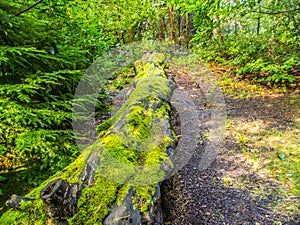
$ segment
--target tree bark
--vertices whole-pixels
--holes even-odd
[[[257,20],[257,33],[256,31],[257,35],[258,37],[260,33],[260,19],[262,18],[258,17]]]
[[[257,22],[257,29],[256,32],[258,37],[260,33],[260,24],[261,20],[260,22],[261,17],[259,16],[258,15]],[[258,3],[259,5],[261,2],[261,0],[259,0]]]
[[[180,15],[180,11],[178,11],[178,16],[177,21],[178,25],[177,23],[178,29],[178,39],[177,37],[178,41],[178,43],[181,47],[182,43],[181,38],[182,34],[183,24],[183,19]]]
[[[159,18],[159,39],[162,40],[164,39],[164,28],[163,19],[161,18]]]
[[[133,41],[133,38],[134,36],[132,27],[130,27],[129,30],[130,39],[130,43],[134,42]]]
[[[170,25],[171,33],[171,37],[175,44],[176,46],[176,41],[175,28],[174,21],[173,10],[173,6],[171,6],[169,7],[170,17]]]
[[[168,31],[168,27],[166,22],[165,17],[160,18],[162,19],[163,29],[165,32],[164,38],[165,37],[170,37],[170,33]]]
[[[159,182],[165,178],[171,165],[167,158],[172,154],[176,141],[171,129],[170,120],[170,99],[175,86],[173,82],[167,79],[164,69],[164,55],[154,53],[146,53],[142,59],[135,62],[136,76],[134,86],[126,101],[113,117],[98,126],[99,138],[95,143],[88,147],[78,159],[70,165],[30,193],[28,199],[36,198],[34,202],[25,207],[20,206],[21,210],[9,210],[0,220],[0,224],[48,224],[51,219],[61,224],[104,224],[109,225],[120,224],[163,224],[160,206],[160,191]]]
[[[186,19],[186,28],[185,26],[186,30],[185,38],[186,40],[186,48],[189,48],[189,16],[187,12],[185,17]]]

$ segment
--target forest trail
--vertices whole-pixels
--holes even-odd
[[[186,166],[175,175],[163,182],[163,197],[164,225],[196,225],[201,224],[216,225],[221,224],[236,225],[260,225],[278,224],[295,225],[300,224],[299,198],[285,192],[287,184],[276,180],[267,168],[265,155],[261,155],[260,161],[254,161],[251,149],[258,147],[254,142],[260,142],[268,132],[290,132],[299,138],[299,120],[300,98],[297,90],[291,93],[280,93],[275,90],[260,88],[255,88],[245,81],[235,81],[225,82],[232,78],[222,76],[218,77],[218,67],[213,71],[220,82],[219,86],[223,88],[227,114],[225,141],[217,157],[211,166],[203,171],[199,171],[197,167],[202,157],[205,146],[205,140],[198,145],[194,155]],[[201,117],[206,113],[205,97],[201,88],[181,67],[170,64],[166,71],[169,76],[173,77],[179,87],[187,91],[195,104],[195,109],[199,112]],[[206,124],[199,124],[199,136],[203,137],[206,129],[210,126],[209,120]],[[276,154],[276,152],[266,152],[266,154]],[[259,150],[270,147],[266,145]],[[181,127],[175,126],[175,131]],[[243,84],[250,85],[243,88]]]
[[[199,171],[197,167],[203,153],[204,145],[199,144],[194,155],[186,166],[162,185],[164,194],[163,205],[165,216],[164,220],[166,225],[175,225],[184,224],[188,225],[203,224],[226,224],[230,225],[239,224],[256,224],[278,224],[295,225],[300,223],[300,217],[299,210],[291,214],[284,210],[286,206],[294,206],[299,209],[299,201],[296,197],[283,195],[284,184],[276,181],[263,164],[260,169],[238,141],[236,136],[241,127],[249,126],[243,132],[250,131],[252,122],[259,123],[260,131],[273,129],[282,131],[299,125],[299,111],[296,106],[292,107],[290,103],[299,95],[276,94],[271,91],[267,94],[248,98],[235,97],[230,94],[224,94],[227,109],[226,135],[223,146],[214,162],[207,170]],[[173,76],[178,86],[188,91],[193,98],[197,109],[201,111],[205,110],[202,91],[190,77],[172,65],[168,71],[169,76]],[[206,125],[202,123],[202,129],[199,128],[199,136],[204,130]],[[243,143],[252,147],[250,143]],[[262,138],[260,134],[257,138]]]
[[[104,56],[106,63],[99,71],[111,67],[113,59],[128,59],[123,55],[130,51],[136,56],[135,50],[123,51],[109,59],[110,53],[121,47],[148,41],[165,49],[160,42],[183,46],[197,57],[196,61],[208,62],[217,78],[217,85],[224,93],[225,103],[221,93],[222,113],[226,104],[227,120],[220,120],[223,126],[221,132],[205,121],[219,104],[215,102],[210,103],[216,93],[203,85],[201,90],[181,68],[171,67],[168,72],[175,77],[187,96],[179,99],[189,99],[188,93],[193,97],[204,125],[199,130],[199,137],[203,139],[203,145],[199,144],[197,154],[185,168],[167,183],[171,206],[165,218],[166,224],[291,224],[300,224],[300,51],[299,0],[285,0],[213,1],[84,1],[0,0],[0,112],[0,216],[8,210],[4,203],[13,193],[24,196],[47,179],[65,168],[80,156],[81,148],[74,140],[75,134],[73,127],[74,116],[73,112],[77,86],[88,67],[98,58]],[[101,90],[96,108],[100,116],[105,112],[102,122],[109,118],[115,90],[120,90],[131,81],[131,76],[117,79],[113,76],[107,82],[114,87],[110,93]],[[202,155],[203,149],[212,143],[209,131],[217,131],[214,137],[226,136],[213,164],[205,172],[194,169]],[[171,55],[182,57],[176,63],[185,66],[191,66],[189,59],[181,50]],[[189,127],[190,135],[181,135],[191,140],[199,140],[193,136],[196,129]],[[198,78],[206,82],[206,77],[202,75]],[[94,212],[104,212],[100,206]],[[187,149],[195,150],[187,145]]]

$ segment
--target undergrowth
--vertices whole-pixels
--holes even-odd
[[[265,38],[261,36],[259,37],[246,37],[241,35],[240,37],[229,37],[221,44],[214,44],[204,47],[200,45],[195,45],[194,49],[200,56],[208,62],[215,63],[228,66],[233,69],[234,76],[242,79],[246,79],[272,87],[277,86],[288,86],[296,89],[300,79],[298,75],[300,70],[299,40],[298,42],[295,36],[294,45],[290,45],[290,40],[280,39]]]

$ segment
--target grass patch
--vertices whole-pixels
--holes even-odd
[[[300,127],[298,124],[297,126],[284,131],[279,131],[275,130],[265,131],[261,133],[262,139],[255,144],[258,149],[263,149],[263,151],[259,151],[258,154],[254,154],[254,157],[264,158],[266,168],[268,168],[276,178],[278,180],[283,183],[286,188],[293,194],[300,197],[300,191],[299,193],[300,185]]]
[[[225,94],[227,99],[231,104],[228,106],[229,114],[226,124],[227,131],[226,138],[231,142],[228,150],[232,162],[240,167],[243,171],[239,171],[234,174],[226,173],[223,178],[223,182],[227,185],[235,188],[251,190],[253,197],[264,199],[268,199],[273,209],[279,213],[283,212],[288,215],[296,215],[300,213],[300,121],[299,117],[300,103],[300,96],[293,90],[288,90],[284,87],[271,89],[256,83],[252,83],[246,80],[239,80],[229,68],[219,68],[215,65],[210,65],[218,79],[218,84]]]
[[[243,159],[240,163],[236,159],[234,164],[240,164],[248,170],[252,170],[247,175],[242,174],[235,176],[228,174],[223,177],[223,182],[228,186],[243,189],[250,189],[254,197],[271,200],[271,206],[278,212],[285,212],[288,214],[300,213],[300,161],[300,127],[298,123],[296,126],[289,127],[285,130],[267,129],[262,122],[250,123],[244,122],[238,126],[233,126],[228,127],[228,132],[227,136],[234,142],[237,148],[230,153]],[[253,178],[254,173],[257,177]]]

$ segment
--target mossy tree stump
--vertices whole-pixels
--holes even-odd
[[[0,224],[47,224],[51,223],[76,224],[162,224],[162,217],[160,209],[160,193],[159,182],[163,180],[172,164],[168,159],[172,152],[176,141],[170,126],[170,100],[175,83],[167,79],[164,69],[164,55],[156,53],[146,53],[141,60],[135,62],[136,77],[134,83],[134,87],[126,101],[113,117],[97,127],[99,138],[94,144],[88,147],[76,161],[46,181],[39,187],[33,190],[27,197],[36,199],[35,201],[21,202],[18,210],[12,209],[5,213],[0,220]]]

